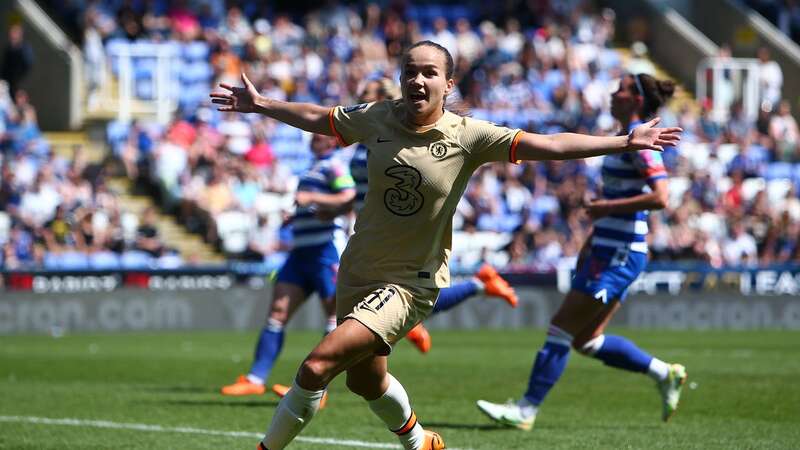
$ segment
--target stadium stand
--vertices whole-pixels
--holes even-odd
[[[240,70],[245,70],[264,94],[276,98],[332,104],[351,104],[364,80],[380,77],[397,78],[397,56],[406,43],[428,38],[446,45],[455,56],[458,91],[451,100],[466,107],[474,117],[538,132],[572,131],[610,134],[614,129],[607,97],[616,79],[627,71],[656,71],[643,43],[636,43],[631,50],[614,48],[615,16],[611,10],[598,9],[593,2],[549,2],[536,14],[519,16],[487,15],[474,8],[430,4],[383,9],[370,5],[359,7],[336,3],[302,15],[264,14],[257,2],[245,1],[234,7],[170,8],[170,2],[96,2],[65,12],[60,2],[48,2],[52,10],[62,12],[61,22],[86,24],[82,40],[86,56],[107,60],[109,75],[90,78],[90,85],[120,75],[117,54],[162,55],[170,60],[170,88],[178,109],[168,124],[142,118],[110,121],[106,128],[108,146],[134,185],[151,185],[162,208],[231,258],[253,259],[255,247],[264,261],[278,261],[289,232],[281,223],[289,210],[296,177],[310,164],[309,135],[259,116],[220,114],[206,104],[207,94],[218,82],[237,83]],[[651,216],[651,247],[654,260],[705,261],[715,266],[800,261],[797,228],[800,219],[798,129],[788,103],[777,100],[755,120],[745,119],[738,104],[731,105],[731,118],[722,124],[711,119],[706,103],[683,101],[661,111],[663,123],[686,129],[681,147],[666,150],[665,159],[672,177],[670,207]],[[598,194],[599,160],[509,166],[496,164],[478,170],[455,216],[453,270],[471,270],[481,259],[512,270],[553,271],[562,259],[576,256],[590,224],[581,206],[584,199]],[[75,190],[94,200],[103,176],[88,187],[74,186],[68,174],[71,162],[47,160],[47,143],[40,139],[24,101],[5,98],[1,123],[7,130],[3,144],[8,177],[27,178],[17,182],[3,177],[4,206],[34,195]],[[21,264],[43,264],[54,259],[31,250],[42,237],[34,229],[52,221],[56,210],[28,211],[20,205],[0,220],[0,239],[6,235],[5,267]],[[90,244],[100,250],[111,249],[121,264],[141,264],[142,255],[125,253],[135,249],[132,219],[114,205],[99,205],[95,202],[66,211],[75,224],[86,216],[106,226],[106,237]],[[158,67],[154,56],[134,56],[135,99],[153,100]],[[30,164],[48,166],[57,185],[37,191]],[[112,265],[112,257],[103,253],[85,264]],[[758,254],[749,255],[751,240]],[[78,257],[64,264],[82,264]]]

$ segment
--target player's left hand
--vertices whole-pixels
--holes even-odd
[[[679,127],[671,127],[663,128],[655,127],[660,121],[660,116],[636,127],[628,136],[628,149],[633,151],[640,150],[650,150],[663,151],[665,146],[675,146],[680,140],[680,134],[683,130]]]
[[[298,191],[295,195],[295,201],[297,205],[302,207],[307,206],[313,203],[313,193],[305,191]]]
[[[584,206],[588,215],[594,220],[606,216],[610,214],[610,208],[606,201],[602,200],[594,200],[584,205]]]
[[[335,219],[339,214],[334,209],[319,208],[315,213],[315,217],[323,221],[330,221]]]

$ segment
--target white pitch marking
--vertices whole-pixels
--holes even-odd
[[[30,416],[0,416],[0,422],[25,423],[48,425],[55,425],[115,429],[136,430],[141,431],[195,434],[230,437],[259,439],[263,437],[263,433],[240,431],[228,431],[212,430],[189,427],[166,427],[157,425],[130,423],[123,423],[100,420],[89,420],[69,418],[61,418],[61,419]],[[330,445],[379,449],[403,449],[399,444],[393,444],[329,438],[298,436],[294,440],[311,444]]]

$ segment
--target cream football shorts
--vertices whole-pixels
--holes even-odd
[[[387,355],[391,352],[393,345],[402,338],[415,326],[430,315],[439,294],[439,289],[365,280],[353,275],[340,272],[337,280],[336,297],[336,313],[339,324],[346,319],[353,319],[359,321],[382,339],[386,345],[378,354]]]

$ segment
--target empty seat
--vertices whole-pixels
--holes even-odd
[[[151,263],[152,257],[148,253],[137,250],[131,250],[129,251],[123,252],[120,258],[120,264],[123,269],[147,269],[151,267]]]
[[[101,252],[96,252],[89,255],[89,265],[92,269],[101,270],[114,270],[120,268],[120,261],[118,255],[110,251],[99,251]]]

